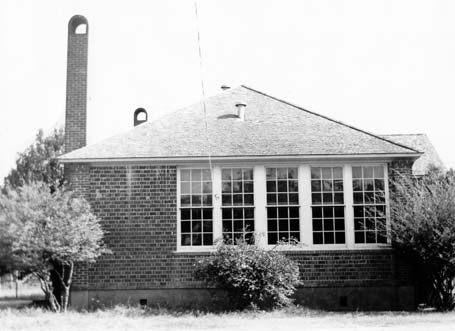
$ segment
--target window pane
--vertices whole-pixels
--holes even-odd
[[[373,167],[369,167],[369,166],[367,167],[363,167],[363,178],[373,178]]]
[[[334,167],[333,170],[333,178],[336,179],[342,179],[343,177],[342,171],[342,167]]]
[[[362,168],[360,167],[352,167],[352,177],[355,178],[362,178]]]
[[[278,192],[287,192],[288,188],[287,190],[287,181],[278,181]]]
[[[267,168],[266,171],[266,175],[267,179],[276,179],[276,168]]]
[[[253,170],[252,168],[250,169],[243,169],[243,179],[246,180],[252,180],[253,178]]]
[[[345,242],[345,233],[343,232],[335,232],[335,243],[338,244],[344,244]]]
[[[378,167],[374,167],[374,178],[384,178],[384,168],[381,166],[376,166]]]
[[[230,181],[232,178],[231,173],[231,169],[222,169],[222,180],[225,181]]]
[[[323,229],[322,224],[322,220],[320,219],[313,219],[313,231],[322,231]]]
[[[311,183],[311,187],[313,192],[318,192],[322,191],[322,187],[321,182],[320,180],[312,180]]]
[[[321,232],[313,232],[313,244],[323,244],[323,233]]]
[[[317,167],[312,167],[311,170],[311,178],[314,179],[320,179],[321,177],[321,169]]]
[[[356,179],[358,180],[353,180],[353,191],[362,191],[363,189],[363,184],[361,179]]]
[[[182,182],[181,185],[181,194],[190,194],[190,183],[188,182]]]
[[[182,195],[181,198],[181,205],[183,206],[187,206],[191,204],[190,195]]]
[[[193,182],[196,181],[201,181],[202,179],[202,170],[200,169],[192,169],[191,172],[191,179]]]
[[[298,192],[298,181],[292,180],[290,180],[289,183],[289,192]]]
[[[191,244],[191,234],[182,234],[181,237],[181,242],[182,246],[190,246]]]
[[[329,168],[326,167],[322,168],[322,179],[332,179],[332,168]]]
[[[277,171],[277,178],[280,179],[287,179],[288,177],[288,172],[287,168],[278,168]]]
[[[253,182],[244,182],[244,193],[253,193]]]
[[[184,220],[189,220],[191,215],[191,210],[189,209],[181,209],[181,219]]]
[[[242,169],[234,168],[233,170],[232,168],[233,178],[235,180],[242,180]]]
[[[291,179],[297,179],[298,177],[297,172],[298,172],[297,168],[289,168],[288,171],[288,178]]]
[[[181,172],[181,181],[190,181],[190,170],[188,169],[182,169]]]
[[[208,193],[212,193],[212,187],[211,182],[204,182],[203,185],[203,193],[208,194]]]
[[[202,177],[204,181],[210,181],[211,183],[211,170],[209,169],[205,169],[202,171],[203,175]]]
[[[244,205],[253,205],[254,203],[254,198],[253,194],[245,194],[244,197]]]
[[[318,205],[322,203],[322,195],[318,193],[316,194],[312,194],[312,202],[314,205]]]
[[[267,192],[276,192],[277,190],[276,186],[276,182],[274,181],[267,181]]]
[[[186,232],[190,232],[191,230],[191,222],[189,221],[182,221],[181,226],[181,231],[182,233]]]

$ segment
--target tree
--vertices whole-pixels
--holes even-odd
[[[28,147],[24,152],[20,153],[16,161],[16,165],[4,179],[5,187],[9,185],[16,188],[34,182],[40,181],[48,184],[52,190],[62,185],[64,181],[63,167],[58,163],[57,156],[61,155],[64,151],[64,129],[55,129],[49,136],[44,136],[43,130],[40,129],[36,136],[35,142]]]
[[[235,246],[223,243],[219,244],[215,253],[208,257],[199,261],[195,274],[197,279],[203,280],[210,286],[214,286],[226,290],[231,306],[236,308],[243,309],[249,306],[264,308],[287,306],[292,303],[290,296],[294,293],[296,286],[300,285],[298,265],[277,251],[263,249],[253,244],[249,244],[239,240]]]
[[[45,182],[24,185],[16,189],[8,188],[6,194],[0,195],[0,269],[13,270],[19,270],[25,273],[32,273],[39,279],[43,290],[51,308],[55,311],[66,311],[75,263],[92,263],[102,254],[110,252],[103,244],[103,231],[97,217],[91,213],[89,203],[82,198],[77,197],[71,192],[58,187],[52,194]],[[62,288],[61,297],[56,297],[53,290],[58,287]]]
[[[428,298],[429,303],[440,310],[452,310],[455,306],[454,288],[455,282],[455,177],[452,170],[446,173],[432,168],[429,174],[421,178],[398,175],[392,184],[391,205],[391,229],[394,246],[412,259],[420,273],[420,278],[426,280],[430,291]]]

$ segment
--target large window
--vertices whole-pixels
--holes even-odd
[[[356,244],[364,244],[387,243],[386,218],[385,183],[383,166],[356,166],[352,168],[354,221],[355,241]]]
[[[344,197],[343,192],[343,174],[342,167],[311,167],[311,174],[312,208],[313,244],[345,244],[345,239]]]
[[[267,168],[266,173],[267,197],[267,240],[269,245],[273,245],[280,241],[288,241],[292,239],[300,241],[299,211],[298,176],[298,168]]]
[[[212,195],[212,188],[211,173],[209,169],[182,169],[180,173],[180,218],[181,246],[205,246],[213,244],[213,218]]]
[[[222,232],[224,240],[229,243],[235,243],[239,240],[244,240],[248,242],[252,241],[254,229],[254,197],[253,168],[224,168],[222,171],[222,216],[223,228]]]

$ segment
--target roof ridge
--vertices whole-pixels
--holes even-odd
[[[242,84],[241,86],[254,92],[258,93],[275,100],[286,104],[314,115],[347,127],[354,130],[367,134],[376,138],[397,146],[413,151],[417,153],[422,154],[422,153],[414,149],[387,139],[372,133],[358,128],[350,125],[338,120],[333,119],[324,115],[308,110],[292,103],[278,98],[252,88]]]
[[[406,134],[382,134],[379,136],[412,136],[410,135],[416,136],[421,135],[425,136],[428,134],[422,133],[410,133]]]

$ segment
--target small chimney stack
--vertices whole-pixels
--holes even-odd
[[[148,118],[148,116],[147,111],[143,108],[139,108],[135,110],[134,115],[134,126],[140,125],[141,124],[147,122]]]
[[[240,121],[244,121],[245,117],[245,110],[246,104],[240,103],[238,103],[235,105],[237,109],[237,115]]]

